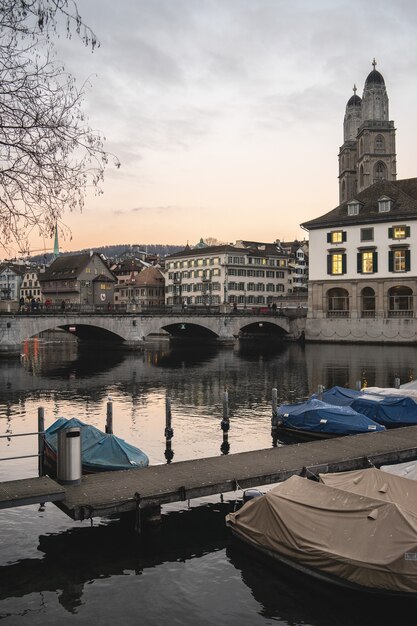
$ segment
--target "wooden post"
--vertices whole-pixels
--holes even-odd
[[[172,426],[172,419],[171,404],[170,397],[166,396],[165,410],[166,416],[165,431],[164,435],[165,435],[166,442],[165,457],[168,464],[172,461],[174,454],[172,447],[172,437],[174,436],[174,432]]]
[[[271,424],[274,429],[277,425],[277,408],[278,404],[277,397],[277,388],[273,388],[272,391],[272,411]]]
[[[317,391],[318,399],[321,400],[322,400],[322,398],[323,392],[325,388],[324,385],[320,384],[319,383]]]
[[[105,431],[108,434],[113,434],[113,405],[111,401],[110,400],[107,404],[106,426]]]
[[[44,458],[45,436],[45,430],[44,411],[44,407],[39,407],[38,410],[38,470],[38,474],[40,477],[44,475]]]
[[[229,419],[228,397],[228,392],[229,391],[225,390],[223,396],[223,420],[224,420],[228,421]]]
[[[400,386],[401,382],[399,377],[395,377],[394,382],[394,386],[396,389],[400,389]]]
[[[220,449],[223,454],[228,454],[230,450],[230,445],[228,441],[228,433],[230,426],[229,416],[228,397],[228,392],[229,391],[225,390],[223,396],[223,415],[221,423],[221,428],[223,432],[223,440]]]
[[[361,391],[362,387],[362,382],[361,380],[357,380],[355,384],[355,387],[357,391]]]

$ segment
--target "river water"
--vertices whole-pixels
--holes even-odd
[[[214,497],[164,507],[161,528],[138,538],[125,522],[105,519],[75,523],[51,503],[44,510],[31,506],[0,511],[0,618],[6,624],[202,624],[272,624],[326,626],[415,624],[415,620],[402,602],[350,599],[325,587],[318,588],[273,568],[248,554],[233,542],[224,524],[224,516],[236,506],[233,493],[224,498]],[[174,433],[172,462],[221,454],[222,434],[221,427],[223,390],[228,389],[230,413],[230,453],[270,447],[271,388],[277,387],[279,402],[302,400],[317,389],[318,384],[354,386],[357,379],[369,385],[392,386],[396,376],[404,383],[417,375],[416,351],[414,347],[243,343],[233,348],[219,348],[209,344],[181,346],[162,342],[148,345],[143,352],[127,353],[101,346],[58,340],[53,337],[27,342],[20,359],[0,361],[0,435],[36,431],[38,406],[44,407],[47,427],[59,416],[76,417],[104,429],[107,400],[113,401],[114,433],[147,452],[151,464],[165,463],[165,397],[171,397]],[[36,458],[0,462],[0,481],[37,475]],[[36,437],[0,438],[0,458],[36,453]]]

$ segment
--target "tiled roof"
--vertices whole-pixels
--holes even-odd
[[[353,200],[357,200],[360,204],[359,214],[348,216],[348,202],[343,203],[331,211],[317,218],[301,224],[302,227],[311,230],[316,228],[385,222],[390,222],[405,219],[417,219],[417,178],[394,181],[379,181],[357,194]],[[392,206],[390,211],[385,213],[378,213],[378,200],[385,196],[392,200]]]
[[[87,264],[91,257],[89,253],[83,253],[79,254],[58,256],[45,271],[42,277],[42,282],[48,280],[72,278],[78,275]]]
[[[165,280],[163,275],[159,269],[153,266],[145,269],[139,274],[135,278],[135,282],[136,286],[146,286],[152,285],[157,286],[165,284]]]

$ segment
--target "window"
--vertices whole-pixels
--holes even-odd
[[[374,173],[374,182],[380,181],[382,180],[386,180],[387,176],[386,173],[387,169],[385,164],[383,162],[379,162],[375,164]]]
[[[365,250],[358,252],[357,258],[357,269],[358,273],[365,274],[377,273],[377,252],[373,250]]]
[[[395,226],[391,228],[388,229],[388,237],[392,239],[404,239],[410,236],[410,228],[411,227],[403,225],[405,226]]]
[[[346,255],[343,253],[333,253],[328,255],[327,260],[328,267],[327,268],[327,273],[330,275],[341,275],[346,273]]]
[[[351,216],[358,215],[359,213],[360,205],[359,203],[355,201],[348,204],[348,215]]]
[[[376,139],[375,140],[375,151],[378,152],[384,152],[385,150],[385,141],[382,135],[377,135]]]
[[[333,231],[329,233],[327,233],[327,242],[333,244],[342,243],[346,241],[346,232],[341,230],[336,230],[338,231]]]
[[[381,198],[378,202],[378,207],[379,213],[389,212],[391,208],[391,200],[388,198]]]
[[[374,230],[373,226],[368,228],[361,228],[360,231],[360,239],[362,242],[369,241],[373,241],[374,239]]]
[[[389,271],[394,272],[405,272],[410,270],[410,251],[407,249],[401,248],[389,251]]]

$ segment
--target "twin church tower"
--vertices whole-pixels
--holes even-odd
[[[374,58],[373,69],[366,79],[362,99],[356,94],[356,85],[353,89],[354,93],[347,103],[344,121],[344,142],[340,149],[339,155],[339,204],[344,203],[355,198],[357,194],[379,180],[396,180],[396,155],[394,122],[389,120],[389,102],[384,80],[380,72],[376,70],[376,62]]]

